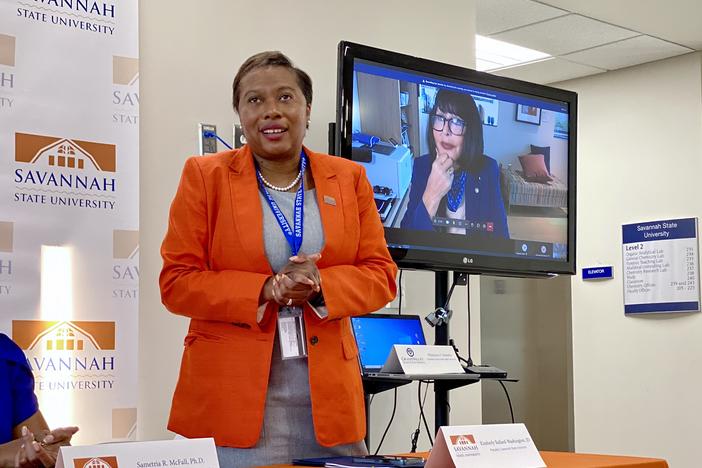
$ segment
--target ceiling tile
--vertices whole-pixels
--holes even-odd
[[[476,12],[476,33],[482,35],[487,35],[496,33],[561,16],[568,14],[566,11],[529,0],[478,0]]]
[[[641,64],[691,52],[690,49],[649,36],[640,36],[610,44],[563,56],[563,58],[582,64],[603,68],[610,70]]]
[[[640,35],[638,33],[577,15],[572,14],[498,34],[492,35],[490,37],[519,45],[554,55],[561,55]]]
[[[676,0],[672,1],[654,0],[540,0],[551,6],[567,10],[614,24],[698,50],[702,50],[702,2],[698,0]]]
[[[567,80],[579,77],[596,74],[607,70],[580,64],[557,58],[553,58],[541,61],[490,72],[493,74],[522,80],[535,83],[544,84]]]

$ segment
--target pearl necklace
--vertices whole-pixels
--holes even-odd
[[[287,192],[297,184],[300,180],[303,174],[301,169],[295,179],[287,186],[281,187],[274,185],[265,179],[260,170],[257,171],[262,181],[267,187],[276,191],[283,192]]]

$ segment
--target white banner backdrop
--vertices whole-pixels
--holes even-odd
[[[139,106],[138,81],[138,0],[0,0],[0,331],[12,337],[25,352],[35,375],[40,406],[50,426],[78,425],[77,444],[133,439],[136,433],[138,325],[138,124]]]

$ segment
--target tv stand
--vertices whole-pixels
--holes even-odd
[[[449,406],[448,389],[442,386],[434,385],[435,401],[435,435],[438,431],[439,427],[449,425]],[[448,294],[448,271],[435,272],[435,308],[444,307]],[[443,322],[435,327],[435,345],[449,345],[449,323]]]
[[[432,437],[437,433],[440,427],[449,425],[449,391],[484,380],[518,382],[518,379],[508,378],[506,371],[490,366],[474,365],[470,362],[469,370],[465,370],[467,374],[475,377],[471,379],[439,379],[431,381],[422,380],[422,382],[430,382],[434,384],[435,404],[434,433]],[[365,396],[366,422],[366,436],[365,441],[370,452],[370,396],[379,393],[406,385],[417,379],[408,376],[404,379],[363,376],[363,385]],[[448,271],[435,272],[435,305],[436,309],[447,307],[447,301],[449,294]],[[443,320],[434,327],[435,335],[434,345],[450,345],[449,336],[449,323]],[[464,274],[465,278],[454,278],[454,285],[464,285],[469,288],[468,277],[466,273],[454,272],[454,275]],[[469,348],[467,361],[471,361]],[[470,349],[470,336],[467,344]],[[470,321],[470,312],[466,318]],[[470,323],[468,329],[470,335]]]

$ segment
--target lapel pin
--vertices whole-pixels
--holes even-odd
[[[324,201],[324,203],[334,206],[336,206],[336,202],[335,198],[332,197],[327,195],[324,195],[323,199]]]

